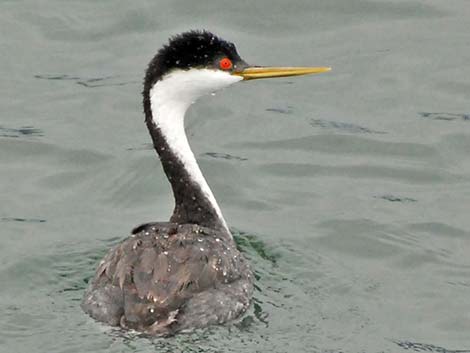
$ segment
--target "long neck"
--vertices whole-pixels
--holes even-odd
[[[153,141],[154,146],[160,158],[165,173],[172,187],[175,200],[175,208],[170,221],[181,224],[190,223],[224,230],[230,233],[217,203],[200,169],[187,140],[184,127],[184,116],[191,102],[186,99],[169,99],[165,94],[165,89],[157,84],[148,92],[149,96],[144,98],[144,105],[147,98],[146,117],[146,123]]]

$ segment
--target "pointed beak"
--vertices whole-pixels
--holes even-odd
[[[247,67],[240,71],[236,71],[231,74],[243,77],[244,80],[248,80],[281,77],[298,76],[312,74],[317,74],[330,71],[332,69],[329,67]]]

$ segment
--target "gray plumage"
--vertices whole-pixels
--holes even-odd
[[[110,325],[133,329],[153,335],[170,335],[174,333],[226,322],[237,317],[247,309],[253,289],[253,277],[248,265],[229,234],[198,225],[167,223],[150,223],[137,228],[132,236],[111,249],[99,265],[82,302],[82,309],[96,319]]]

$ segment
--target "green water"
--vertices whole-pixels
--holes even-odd
[[[407,0],[191,1],[114,1],[4,0],[0,2],[0,236],[0,352],[6,352],[373,352],[449,352],[470,350],[470,64],[470,1]],[[144,67],[170,35],[192,28],[206,28],[236,43],[241,56],[250,64],[333,66],[333,72],[317,76],[244,83],[200,100],[187,114],[187,130],[194,150],[228,222],[238,236],[238,243],[256,270],[257,287],[251,309],[240,322],[167,339],[151,340],[109,329],[88,318],[79,308],[79,301],[99,258],[138,223],[169,218],[173,198],[153,150],[143,120],[140,91]]]

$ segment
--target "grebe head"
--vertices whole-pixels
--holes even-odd
[[[187,101],[189,105],[202,96],[213,92],[244,79],[234,73],[243,71],[248,65],[241,59],[233,43],[226,41],[207,31],[190,31],[178,35],[171,38],[168,44],[162,47],[150,63],[146,73],[144,92],[149,92],[157,82],[165,82],[166,90],[165,100]],[[169,95],[174,91],[174,96]]]
[[[191,104],[200,97],[228,86],[239,81],[266,78],[305,75],[325,72],[331,69],[327,67],[272,67],[250,66],[240,57],[234,44],[223,39],[207,31],[188,31],[171,38],[168,44],[163,46],[149,63],[144,82],[144,97],[149,96],[152,89],[158,81],[165,82],[167,93],[163,98],[167,100],[187,101]]]

